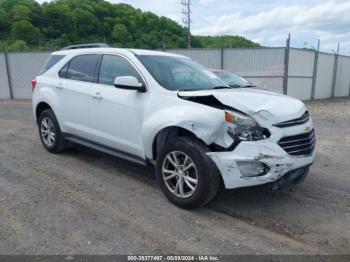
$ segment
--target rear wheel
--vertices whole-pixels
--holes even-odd
[[[181,137],[164,145],[157,158],[156,173],[158,181],[163,192],[171,203],[183,208],[190,209],[205,205],[214,198],[219,188],[220,180],[220,175],[215,165],[207,154],[209,150],[204,143],[193,138],[185,137]]]
[[[57,120],[54,113],[51,109],[48,109],[43,111],[40,115],[38,122],[39,135],[42,143],[43,145],[49,152],[54,153],[58,153],[64,151],[66,148],[67,143],[62,134]]]

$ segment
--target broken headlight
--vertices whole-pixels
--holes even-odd
[[[225,111],[225,119],[229,124],[228,133],[232,138],[235,142],[242,141],[248,141],[261,140],[269,137],[270,135],[268,130],[259,126],[257,122],[252,118],[247,115],[238,112],[230,111]]]

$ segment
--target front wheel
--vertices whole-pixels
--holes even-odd
[[[159,154],[157,160],[156,171],[157,179],[163,192],[172,203],[182,208],[191,209],[205,205],[214,198],[219,188],[220,182],[220,175],[218,170],[208,155],[206,154],[209,150],[204,143],[193,138],[185,137],[181,137],[164,145]]]

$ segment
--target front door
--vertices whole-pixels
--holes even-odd
[[[144,82],[135,68],[126,58],[116,55],[103,55],[98,76],[97,83],[92,86],[90,90],[90,121],[92,129],[92,138],[94,142],[114,149],[120,152],[144,159],[145,155],[142,143],[142,126],[144,109],[147,93],[142,93],[132,90],[121,89],[114,87],[114,81],[117,76],[135,76],[140,82]]]

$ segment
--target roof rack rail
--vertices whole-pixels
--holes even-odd
[[[90,43],[92,44],[87,44],[71,45],[67,46],[59,50],[70,50],[74,49],[89,48],[104,48],[111,47],[107,44],[103,43]]]

